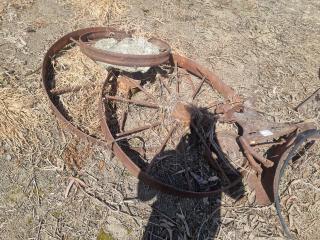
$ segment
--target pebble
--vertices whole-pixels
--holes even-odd
[[[26,28],[26,32],[31,33],[37,32],[36,31],[36,29],[31,26],[29,26]]]
[[[205,205],[209,205],[209,201],[207,196],[206,198],[203,198],[203,202]]]
[[[6,151],[8,151],[10,149],[10,145],[8,143],[4,143],[4,145],[3,146]]]
[[[5,157],[6,162],[7,161],[10,161],[12,158],[13,157],[9,154],[8,153]]]

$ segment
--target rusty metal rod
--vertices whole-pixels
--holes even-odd
[[[202,86],[206,79],[207,78],[203,77],[202,80],[197,87],[193,94],[192,99],[193,101],[199,92]]]
[[[79,91],[83,88],[85,88],[93,85],[91,83],[90,85],[76,86],[67,87],[61,88],[55,88],[50,90],[50,93],[56,95],[60,95],[71,92],[75,92]]]
[[[180,86],[180,81],[178,75],[178,71],[177,62],[175,62],[175,71],[176,85],[176,93],[178,93],[178,95],[180,91],[180,87],[179,84]]]
[[[126,78],[132,83],[140,90],[144,93],[155,102],[157,101],[153,95],[148,92],[139,84],[134,80],[129,78]]]
[[[266,158],[265,158],[256,152],[254,150],[250,145],[245,138],[246,137],[241,136],[239,139],[242,145],[250,154],[251,155],[257,160],[263,164],[264,166],[268,168],[273,166],[275,164],[272,161]]]
[[[216,107],[221,103],[215,102],[215,103],[211,103],[207,106],[203,108],[206,110],[211,109],[211,108]]]
[[[117,137],[121,137],[126,136],[137,133],[143,131],[147,130],[154,127],[158,126],[162,123],[160,122],[156,122],[156,123],[140,127],[135,128],[124,132],[118,133],[116,135]]]
[[[298,110],[304,105],[310,102],[316,95],[320,95],[320,88],[316,90],[313,94],[308,97],[302,102],[297,106],[293,109],[296,111],[300,111]]]
[[[128,112],[124,111],[121,116],[119,130],[120,128],[121,133],[122,131],[123,133],[125,124],[127,117],[127,113]]]
[[[177,127],[176,123],[170,130],[167,136],[161,145],[159,149],[149,164],[147,168],[147,172],[149,172],[153,166],[157,158],[157,154],[158,156],[165,148],[167,144],[167,143],[173,134]]]
[[[120,121],[119,126],[120,133],[121,132],[125,131],[124,130],[125,125],[127,118],[128,112],[124,110],[122,114],[119,123]],[[129,91],[126,97],[126,98],[130,99],[130,96],[131,98]]]
[[[159,108],[159,106],[155,104],[144,102],[146,101],[141,101],[129,99],[124,98],[115,96],[105,95],[105,98],[111,100],[117,101],[130,103],[133,104],[140,106],[152,108]]]
[[[248,148],[246,142],[245,142],[243,137],[241,137],[243,136],[239,137],[239,140],[244,153],[249,162],[253,169],[257,171],[260,175],[261,174],[263,170],[262,169],[260,165],[255,161]]]
[[[180,91],[180,82],[178,78],[176,80],[176,93],[180,94],[179,93]]]

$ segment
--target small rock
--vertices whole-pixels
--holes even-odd
[[[3,143],[5,144],[3,146],[6,151],[8,151],[10,147],[11,146],[7,143]]]
[[[122,224],[119,220],[112,216],[109,216],[107,219],[108,225],[106,226],[106,230],[113,236],[117,239],[124,239],[122,240],[128,239],[127,234],[127,230]]]
[[[32,27],[30,26],[26,28],[26,32],[31,33],[33,33],[37,31]]]
[[[206,198],[203,198],[203,202],[205,205],[209,205],[209,201],[207,196]]]
[[[12,158],[13,157],[9,154],[8,153],[5,157],[6,162],[7,161],[10,161]]]
[[[211,176],[213,177],[209,177],[208,180],[210,182],[218,181],[220,179],[216,176]]]
[[[248,238],[250,239],[248,240],[252,240],[256,238],[253,232],[251,233],[250,234]]]

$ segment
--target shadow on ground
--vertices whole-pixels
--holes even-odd
[[[220,212],[222,193],[218,193],[210,198],[193,199],[176,197],[164,194],[150,188],[140,181],[138,185],[138,198],[142,201],[148,201],[154,198],[157,199],[151,204],[152,211],[147,224],[144,229],[143,240],[160,239],[212,239],[220,235],[219,227],[221,223]],[[244,189],[241,181],[239,184],[224,193],[235,200],[240,199],[244,193]],[[178,157],[181,155],[181,147],[186,146],[187,141],[193,141],[183,136],[175,150],[169,150],[162,153],[161,155],[174,155]],[[230,180],[236,180],[240,175],[234,168],[226,172],[231,174],[227,174]],[[200,190],[202,186],[195,186]]]

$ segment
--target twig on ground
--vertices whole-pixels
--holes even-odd
[[[35,176],[33,179],[33,184],[36,191],[38,204],[41,205],[41,201],[39,193],[38,185],[37,184]]]
[[[208,217],[208,218],[203,221],[198,231],[197,238],[197,240],[201,239],[200,238],[200,235],[203,227],[205,223],[209,221],[214,215],[216,212],[220,210],[220,207],[216,207],[218,208],[214,210]]]
[[[38,226],[38,228],[36,240],[40,240],[40,237],[42,226],[44,222],[43,218],[42,220],[41,218]]]

